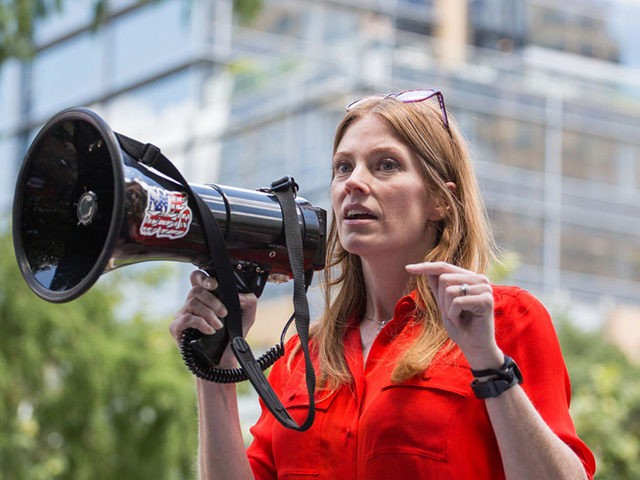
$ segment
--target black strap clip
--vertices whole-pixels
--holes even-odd
[[[271,183],[271,191],[276,192],[281,192],[292,191],[295,197],[299,189],[299,186],[295,181],[293,177],[287,176],[275,181]]]
[[[144,148],[140,161],[145,164],[149,166],[154,167],[159,158],[161,154],[161,150],[153,144],[147,143]]]

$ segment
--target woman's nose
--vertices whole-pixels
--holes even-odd
[[[348,178],[345,182],[345,189],[347,193],[353,193],[357,191],[364,193],[369,193],[370,189],[370,177],[369,173],[367,169],[361,166],[356,166],[351,173]]]

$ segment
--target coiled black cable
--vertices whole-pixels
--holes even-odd
[[[198,330],[193,328],[187,328],[182,335],[180,345],[180,351],[184,362],[189,370],[198,377],[207,381],[218,383],[236,383],[248,380],[249,377],[243,368],[221,369],[216,367],[202,355],[198,354],[191,344],[204,336],[204,334]],[[265,352],[256,360],[261,370],[265,370],[274,364],[276,360],[283,356],[285,352],[284,343],[286,332],[294,319],[296,315],[292,315],[287,322],[282,332],[280,339],[280,343],[275,345]]]

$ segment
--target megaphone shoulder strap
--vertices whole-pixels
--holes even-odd
[[[272,183],[271,187],[282,208],[286,242],[291,269],[294,277],[293,299],[296,327],[305,361],[305,370],[306,382],[309,399],[309,409],[306,421],[297,430],[303,431],[309,428],[314,421],[315,411],[315,374],[309,350],[309,333],[310,315],[305,286],[310,283],[310,279],[305,278],[303,258],[302,257],[303,247],[301,231],[298,225],[296,208],[294,197],[298,187],[292,177],[286,177]]]
[[[297,211],[294,199],[298,187],[290,176],[272,183],[271,190],[278,200],[282,209],[285,235],[290,264],[293,274],[294,285],[293,298],[296,326],[304,357],[307,388],[309,397],[309,408],[306,419],[301,426],[295,422],[269,384],[243,335],[241,318],[242,314],[232,264],[223,235],[213,215],[202,199],[195,193],[179,171],[154,145],[142,143],[120,134],[116,134],[123,149],[133,157],[181,183],[189,196],[196,204],[196,211],[201,221],[206,242],[215,267],[225,305],[229,313],[224,323],[231,340],[231,347],[234,354],[249,380],[269,410],[279,422],[288,428],[300,431],[307,430],[313,423],[315,416],[315,374],[309,352],[309,329],[310,317],[306,295],[306,287],[310,281],[304,272],[302,239],[297,217]]]

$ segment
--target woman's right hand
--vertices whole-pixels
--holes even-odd
[[[180,345],[183,332],[189,328],[194,328],[206,335],[214,334],[224,326],[221,319],[228,315],[227,309],[220,299],[214,295],[213,291],[218,287],[217,279],[209,276],[201,270],[196,270],[190,274],[190,282],[192,286],[181,309],[177,313],[175,318],[170,324],[169,329],[177,344]],[[253,294],[239,294],[239,300],[242,312],[243,335],[247,333],[254,322],[257,308],[257,297]],[[223,356],[221,364],[236,363],[228,346]]]

